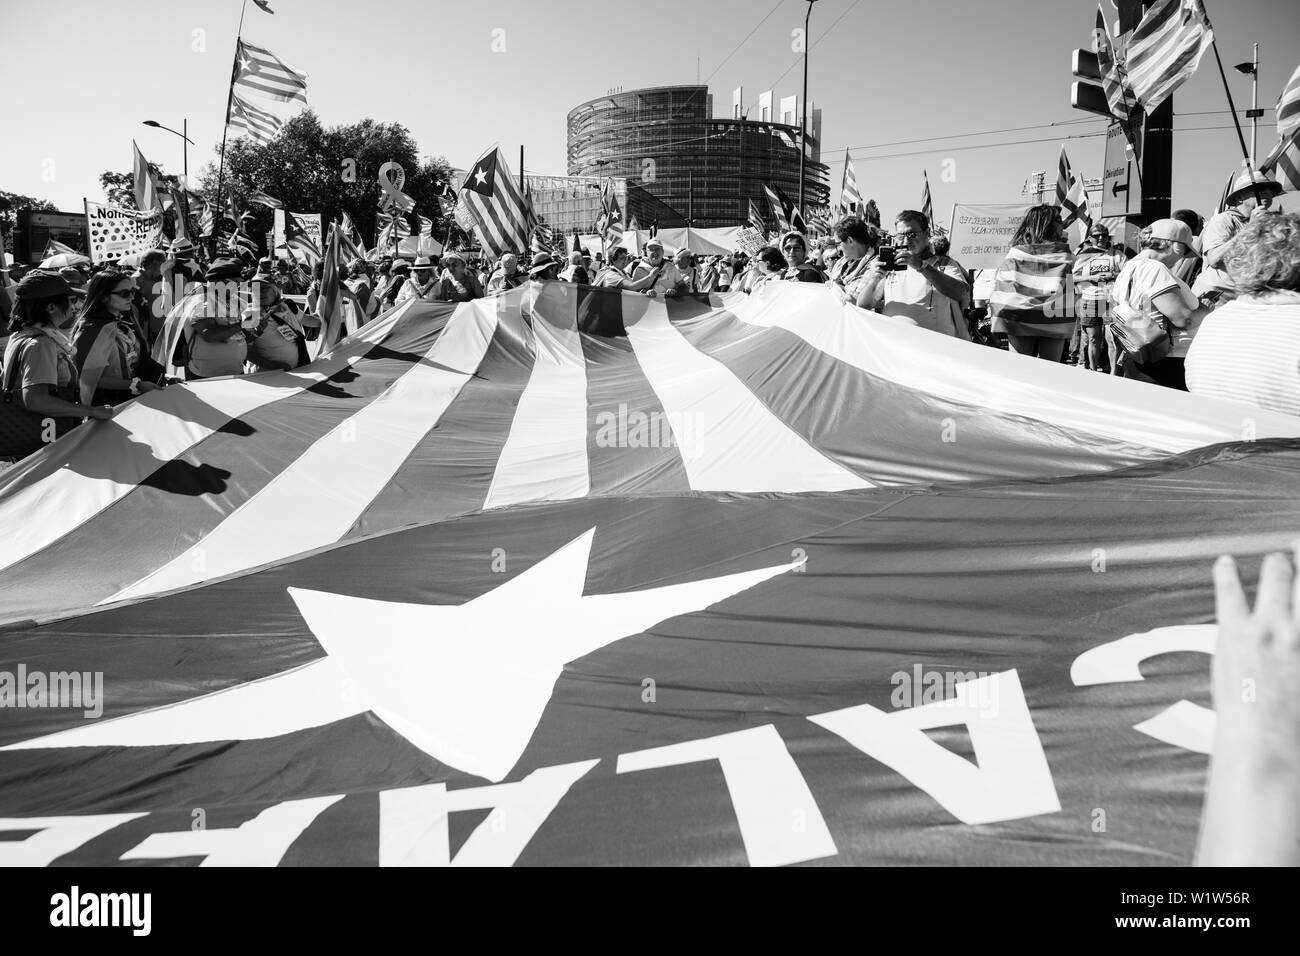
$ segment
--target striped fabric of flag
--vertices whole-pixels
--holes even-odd
[[[376,248],[385,249],[395,245],[411,235],[410,225],[404,216],[399,212],[395,212],[390,215],[389,221],[381,229],[376,240]]]
[[[927,171],[923,170],[923,181],[922,204],[921,210],[931,227],[934,228],[934,217],[932,200]]]
[[[1117,55],[1107,24],[1106,17],[1099,3],[1094,34],[1094,44],[1103,87],[1111,114],[1122,122],[1127,123],[1136,105],[1123,64]]]
[[[1286,192],[1300,190],[1300,129],[1295,129],[1288,136],[1282,137],[1260,164],[1260,171],[1272,175]]]
[[[319,296],[317,302],[317,313],[322,323],[319,352],[322,356],[347,334],[345,303],[350,303],[353,316],[360,318],[365,312],[355,294],[346,283],[347,265],[342,241],[343,233],[337,224],[331,224],[322,259],[322,275]]]
[[[201,237],[206,238],[213,236],[215,233],[215,216],[211,205],[205,201],[202,205],[199,220],[199,232]]]
[[[358,231],[349,213],[345,210],[341,214],[340,237],[340,243],[346,261],[350,262],[355,259],[365,257],[366,251]]]
[[[528,249],[529,233],[524,197],[499,148],[494,147],[479,158],[462,185],[461,198],[479,230],[484,247],[494,259],[507,252],[523,253]]]
[[[623,240],[624,232],[622,212],[615,193],[611,189],[609,197],[609,206],[607,216],[607,222],[604,235],[607,244],[611,247],[620,246]]]
[[[1213,33],[1201,0],[1158,0],[1144,14],[1141,21],[1128,41],[1124,56],[1124,67],[1135,98],[1148,115],[1196,71],[1202,56],[1213,40]]]
[[[786,213],[783,202],[773,186],[765,183],[763,187],[770,207],[781,232],[790,231],[791,225]]]
[[[1273,175],[1286,191],[1300,190],[1300,67],[1296,68],[1278,100],[1276,110],[1279,138],[1278,142],[1260,164],[1260,170]]]
[[[1284,139],[1292,133],[1300,129],[1300,67],[1298,65],[1278,99],[1276,107],[1277,126],[1280,138]]]
[[[284,102],[297,101],[306,103],[306,75],[293,69],[268,50],[249,44],[241,39],[237,43],[236,65],[232,83],[237,89]]]
[[[134,160],[133,170],[134,174],[134,196],[138,211],[147,212],[155,209],[161,211],[163,207],[160,190],[150,166],[133,140]]]
[[[765,236],[767,232],[767,228],[763,217],[755,201],[752,198],[748,200],[748,223],[761,235]]]
[[[260,145],[266,145],[277,135],[283,124],[282,120],[274,114],[257,108],[235,94],[232,98],[229,125],[235,128],[244,130],[253,141]]]
[[[1086,191],[1082,178],[1072,170],[1064,145],[1062,145],[1058,163],[1058,177],[1056,185],[1056,205],[1061,208],[1062,223],[1067,228],[1077,222],[1083,222],[1085,230],[1091,225],[1091,215],[1087,200]]]
[[[273,209],[283,209],[284,205],[281,201],[259,190],[254,190],[246,196],[246,200],[251,203],[255,203],[263,205]]]
[[[1017,335],[1068,338],[1068,331],[1074,327],[1075,316],[1067,304],[1071,301],[1073,256],[1067,243],[1058,242],[1022,247],[1012,246],[995,274],[994,286],[990,298],[990,313],[1007,324],[1009,333]]]
[[[845,154],[845,164],[843,176],[840,203],[841,212],[846,215],[854,213],[862,202],[862,198],[858,190],[855,171],[847,148]]]
[[[533,253],[546,252],[552,252],[554,248],[554,232],[547,224],[539,221],[533,230],[531,246]]]
[[[0,846],[9,865],[165,865],[200,858],[209,865],[777,865],[818,864],[1067,865],[1191,862],[1204,786],[1182,746],[1142,746],[1125,718],[1205,693],[1204,661],[1166,669],[1158,681],[1124,681],[1116,656],[1205,649],[1213,639],[1212,546],[1253,554],[1274,547],[1300,493],[1294,441],[1240,442],[1241,406],[1167,388],[1128,387],[840,308],[828,290],[775,281],[759,296],[654,297],[551,283],[465,303],[407,301],[299,369],[179,384],[119,410],[122,423],[49,444],[0,482],[0,622],[34,680],[76,664],[127,689],[106,720],[85,720],[79,706],[5,708]],[[913,706],[906,725],[876,705],[934,660],[959,660],[973,691]],[[1025,584],[1099,538],[1115,553],[1142,557],[1099,587],[1087,572],[1053,578],[1053,601]],[[1061,839],[1061,809],[1093,805],[1099,792],[1128,832],[1118,847]],[[642,674],[670,675],[686,686],[633,713],[627,703]],[[1252,408],[1256,438],[1295,438],[1300,419]],[[1170,456],[1233,441],[1232,455],[1196,453],[1196,469]],[[184,808],[203,806],[211,828],[191,832]],[[334,241],[325,303],[342,290]],[[513,560],[508,576],[484,558],[498,547]],[[716,757],[750,768],[717,781]],[[972,739],[980,766],[944,745]],[[925,440],[939,419],[958,442]],[[1135,653],[1121,634],[1155,632]],[[506,837],[492,828],[503,806],[512,817]]]

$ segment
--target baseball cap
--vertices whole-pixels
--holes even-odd
[[[1175,219],[1163,219],[1153,222],[1149,228],[1149,236],[1153,238],[1180,242],[1190,249],[1194,240],[1190,229],[1187,224]]]

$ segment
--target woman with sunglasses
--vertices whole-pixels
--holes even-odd
[[[119,404],[165,385],[165,368],[151,358],[144,333],[135,318],[133,309],[134,283],[130,274],[110,269],[93,277],[88,284],[86,304],[72,331],[83,401],[92,405]]]

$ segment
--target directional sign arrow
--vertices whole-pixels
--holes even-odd
[[[1120,185],[1118,181],[1112,182],[1112,195],[1116,196],[1121,192],[1127,192],[1129,188],[1128,184]]]

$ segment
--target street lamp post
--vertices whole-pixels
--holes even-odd
[[[1237,64],[1233,68],[1241,73],[1252,76],[1252,106],[1245,114],[1251,119],[1252,129],[1252,134],[1250,150],[1250,165],[1254,169],[1256,161],[1256,152],[1258,120],[1264,113],[1258,106],[1259,45],[1255,43],[1253,49],[1253,61]]]
[[[180,137],[183,141],[183,175],[184,189],[182,193],[182,200],[184,207],[179,213],[185,220],[187,230],[190,212],[188,201],[189,188],[188,175],[188,145],[193,144],[187,134],[187,118],[183,118],[182,131],[177,131],[152,120],[143,121],[143,125],[164,130]]]
[[[808,5],[805,18],[804,43],[804,57],[801,113],[799,178],[798,199],[798,208],[801,217],[806,217],[804,206],[805,194],[805,166],[807,150],[806,140],[807,130],[807,95],[809,42],[808,31],[812,7],[816,0],[807,0]]]
[[[143,121],[143,125],[164,130],[180,137],[183,141],[183,172],[186,182],[186,186],[188,189],[188,145],[192,144],[192,140],[189,139],[187,133],[187,119],[183,119],[183,131],[177,131],[152,120]]]

